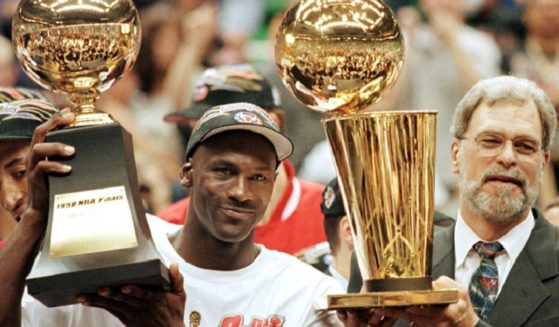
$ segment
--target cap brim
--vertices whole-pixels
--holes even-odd
[[[8,119],[10,120],[5,120],[0,123],[0,140],[31,140],[34,132],[37,126],[39,126],[42,122],[36,120],[28,119]]]
[[[293,150],[293,144],[289,138],[282,134],[270,128],[261,125],[243,124],[234,124],[216,128],[212,130],[202,137],[198,143],[200,143],[212,136],[231,130],[246,130],[263,136],[271,142],[275,149],[276,155],[279,161],[282,161],[286,159],[292,154]]]
[[[0,141],[23,141],[27,140],[31,141],[32,137],[33,136],[19,136],[5,135],[1,135],[0,133]]]

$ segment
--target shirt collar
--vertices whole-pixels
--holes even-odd
[[[528,217],[519,224],[513,228],[506,234],[497,240],[504,248],[511,261],[514,263],[527,242],[535,223],[533,212],[530,210]],[[484,241],[466,224],[459,211],[456,223],[454,239],[455,245],[455,268],[463,265],[466,258],[473,245],[479,241]]]
[[[349,281],[344,278],[335,268],[333,265],[329,265],[328,268],[328,270],[332,277],[338,281],[341,285],[344,290],[347,290],[349,282]]]

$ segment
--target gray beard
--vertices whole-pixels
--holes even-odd
[[[465,181],[465,170],[461,169],[460,184],[460,190],[465,202],[469,209],[479,212],[487,221],[504,225],[508,225],[522,219],[535,203],[537,199],[539,191],[541,178],[534,187],[527,187],[525,183],[526,179],[521,171],[517,169],[509,170],[499,167],[492,167],[487,170],[480,181]],[[516,177],[524,181],[522,188],[522,194],[518,195],[514,195],[516,186],[502,186],[498,188],[497,195],[491,195],[481,190],[486,176],[498,173]]]

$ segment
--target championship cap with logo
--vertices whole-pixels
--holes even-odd
[[[342,197],[339,186],[337,178],[333,178],[325,187],[322,194],[323,198],[321,205],[321,210],[325,217],[326,218],[335,218],[340,217],[345,215],[345,210]]]
[[[169,114],[164,119],[168,122],[174,122],[179,123],[189,119],[199,119],[209,109],[215,106],[233,103],[245,102],[254,104],[266,110],[277,108],[281,106],[279,94],[277,90],[257,71],[250,64],[237,64],[235,65],[225,65],[206,69],[199,80],[192,95],[192,102],[191,106],[181,111]]]
[[[212,136],[228,131],[244,130],[259,134],[268,139],[274,147],[278,161],[281,161],[290,156],[293,151],[293,145],[291,141],[288,137],[281,133],[278,127],[265,110],[255,105],[248,103],[233,103],[225,105],[213,107],[207,111],[200,119],[194,128],[188,143],[186,153],[186,159],[190,158],[193,154],[197,146]]]
[[[54,113],[58,111],[53,105],[45,100],[37,99],[25,99],[0,103],[0,140],[27,140],[32,138],[35,128],[50,118]]]

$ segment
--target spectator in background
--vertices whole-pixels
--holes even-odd
[[[180,166],[181,159],[178,151],[174,151],[163,145],[166,141],[151,135],[145,129],[137,120],[138,116],[131,104],[131,100],[138,93],[138,75],[132,70],[117,82],[108,90],[102,94],[96,105],[101,110],[109,114],[125,128],[133,136],[134,155],[143,203],[147,212],[153,213],[164,208],[170,204],[171,185],[177,180],[177,172]]]
[[[133,69],[99,98],[98,107],[112,115],[133,135],[140,183],[145,207],[151,212],[159,211],[170,204],[172,186],[178,179],[177,173],[182,162],[183,145],[179,134],[175,127],[165,123],[162,118],[169,113],[185,107],[190,101],[188,93],[183,90],[189,87],[192,78],[198,74],[205,55],[215,35],[217,8],[212,1],[198,1],[194,6],[183,8],[176,7],[167,2],[160,2],[146,7],[140,11],[142,26],[142,43],[139,56]]]
[[[257,31],[264,18],[265,6],[265,1],[259,0],[238,0],[234,1],[220,0],[220,22],[219,33],[222,43],[222,47],[213,54],[213,65],[219,65],[246,62],[246,48],[251,38]]]
[[[329,182],[324,189],[323,194],[323,200],[321,204],[321,210],[324,215],[324,226],[326,234],[331,251],[331,263],[324,272],[332,276],[341,284],[344,289],[348,289],[348,283],[350,272],[350,267],[351,255],[353,248],[353,240],[349,220],[345,213],[344,205],[337,178]]]
[[[323,218],[320,209],[323,186],[301,180],[296,177],[293,165],[286,159],[279,168],[271,200],[262,220],[255,229],[255,240],[269,248],[293,254],[326,240],[322,224]],[[283,131],[284,127],[284,114],[276,92],[262,75],[249,65],[226,65],[207,69],[201,77],[192,97],[192,105],[184,110],[167,116],[165,120],[180,124],[193,125],[212,106],[243,101],[257,105],[266,110]],[[185,198],[157,214],[167,221],[183,225],[189,205],[189,198]]]
[[[11,86],[16,84],[18,77],[18,71],[11,43],[6,37],[0,35],[0,86]]]
[[[419,4],[425,15],[423,19],[413,8],[407,7],[400,8],[398,17],[406,37],[406,57],[402,74],[390,96],[402,100],[396,102],[396,109],[403,110],[432,109],[437,111],[437,157],[436,161],[437,173],[444,186],[452,190],[456,187],[456,180],[451,171],[449,150],[452,136],[449,130],[452,120],[453,111],[463,94],[480,79],[497,75],[499,71],[500,52],[496,43],[491,37],[465,24],[465,1],[420,0]]]
[[[531,0],[525,2],[523,20],[527,33],[522,50],[515,54],[511,60],[511,65],[512,73],[535,81],[549,96],[556,108],[559,106],[559,1],[555,0]]]
[[[298,172],[305,157],[310,150],[319,142],[325,139],[324,129],[319,121],[324,118],[323,114],[310,110],[297,101],[284,85],[278,73],[274,58],[275,39],[277,31],[283,18],[288,2],[284,2],[284,8],[275,14],[272,18],[268,26],[268,43],[263,52],[265,56],[262,61],[257,64],[257,67],[263,74],[270,83],[278,89],[280,95],[282,106],[286,113],[285,126],[285,132],[293,141],[295,145],[294,154],[289,158]],[[333,176],[317,183],[326,184]]]
[[[134,67],[138,78],[140,92],[136,92],[130,99],[130,105],[133,109],[134,120],[143,133],[156,140],[158,144],[174,154],[179,158],[183,148],[180,141],[180,137],[174,127],[164,123],[163,118],[166,114],[182,109],[189,104],[189,93],[183,90],[189,89],[193,78],[199,74],[205,56],[215,36],[217,9],[210,1],[203,1],[198,6],[184,10],[172,6],[166,3],[158,3],[145,9],[141,13],[142,29],[142,45],[138,59]],[[181,159],[177,159],[179,166]]]
[[[544,211],[544,215],[547,220],[554,225],[559,226],[559,198],[555,198],[554,200],[547,204]]]
[[[248,43],[256,33],[263,22],[265,14],[266,1],[258,0],[238,0],[234,1],[216,0],[172,0],[174,7],[181,11],[189,11],[205,3],[210,4],[217,5],[219,9],[219,20],[214,18],[217,28],[216,43],[211,55],[206,58],[206,63],[210,66],[217,66],[225,64],[245,63],[247,59],[246,52]]]
[[[511,72],[515,75],[525,77],[534,81],[547,93],[557,110],[559,106],[559,0],[531,0],[525,2],[523,20],[527,34],[522,48],[510,57]],[[546,176],[543,181],[539,203],[544,204],[552,200],[558,195],[557,188],[559,181],[559,142],[555,142],[555,145],[551,152],[551,164],[545,172]]]
[[[19,3],[19,0],[2,0],[0,3],[0,34],[9,37],[11,34],[11,19],[13,16]]]

